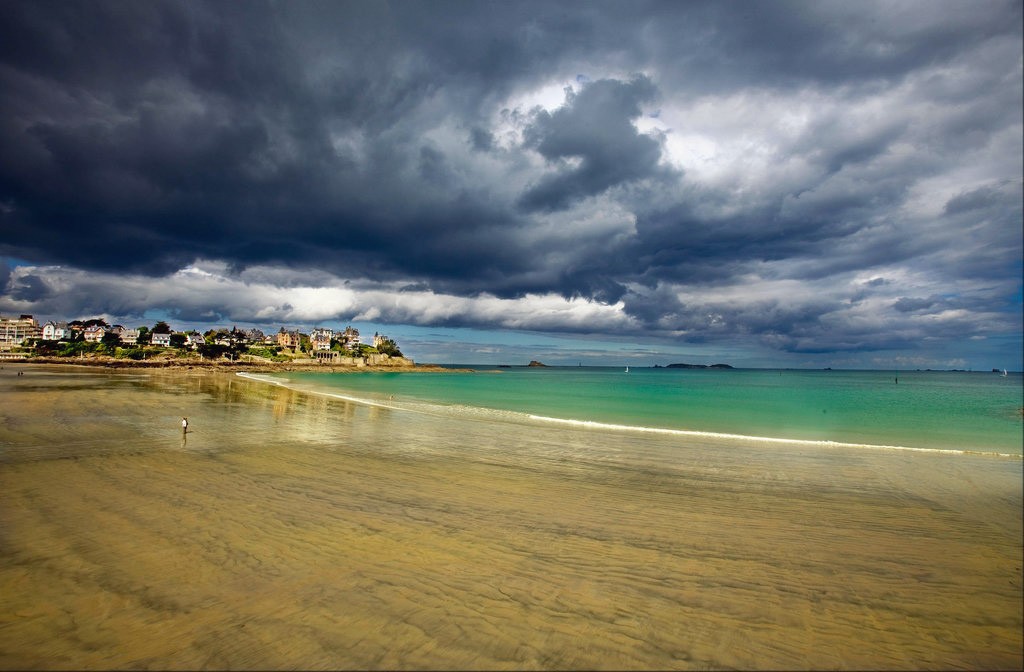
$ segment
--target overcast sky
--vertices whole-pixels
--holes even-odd
[[[388,332],[417,361],[666,363],[690,359],[760,365],[926,368],[1022,368],[1022,2],[985,0],[906,2],[304,2],[0,2],[0,313],[69,319],[101,316],[132,327],[166,318],[174,327],[359,325]]]

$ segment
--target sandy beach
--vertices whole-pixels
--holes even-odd
[[[0,374],[0,669],[1020,669],[1024,663],[1022,573],[1022,461],[1016,458],[877,451],[791,449],[430,416],[330,399],[210,370],[124,370],[7,365]]]

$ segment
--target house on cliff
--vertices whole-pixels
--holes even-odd
[[[65,338],[70,338],[71,332],[67,322],[59,322],[49,321],[43,326],[40,339],[48,341],[58,341]]]
[[[85,328],[84,333],[84,338],[85,342],[94,343],[102,342],[103,338],[107,332],[107,328],[101,325],[92,325]]]
[[[282,347],[295,350],[299,348],[301,344],[301,334],[297,331],[286,331],[283,326],[277,334],[277,344]]]
[[[346,349],[351,350],[358,349],[361,343],[359,331],[351,326],[347,326],[343,333],[338,338]]]
[[[310,342],[313,350],[319,352],[330,351],[332,339],[334,338],[334,333],[332,329],[318,327],[313,329],[310,335]]]

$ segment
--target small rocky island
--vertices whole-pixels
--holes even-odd
[[[536,360],[531,360],[527,366],[530,367],[545,367],[548,366]]]

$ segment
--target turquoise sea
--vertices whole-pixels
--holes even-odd
[[[412,410],[446,412],[535,423],[577,423],[608,431],[641,431],[674,434],[703,433],[765,439],[996,453],[1021,456],[1024,430],[1021,414],[1024,398],[1021,374],[967,372],[632,368],[629,372],[617,367],[510,367],[473,366],[474,372],[439,372],[291,373],[275,377],[330,394]]]

